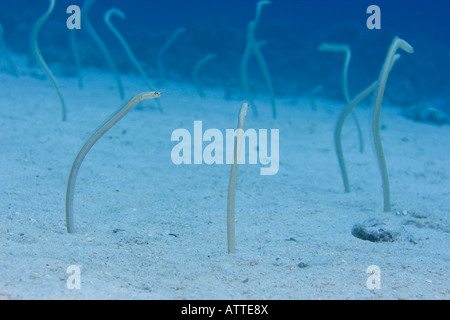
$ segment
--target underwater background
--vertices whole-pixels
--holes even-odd
[[[30,34],[49,6],[50,0],[0,0],[0,21],[6,46],[0,43],[0,299],[450,299],[450,237],[450,125],[450,0],[397,0],[274,0],[263,8],[256,34],[257,45],[247,46],[249,21],[255,18],[257,0],[56,0],[56,7],[34,41]],[[221,161],[230,154],[223,146],[223,133],[236,128],[239,109],[245,110],[247,100],[250,105],[244,128],[260,135],[244,146],[249,162],[238,167]],[[414,47],[414,53],[405,48],[389,75],[379,124],[376,120],[375,85],[395,35]],[[365,88],[366,98],[355,107],[355,116],[343,125],[346,102],[343,77],[344,54],[319,51],[322,43],[347,44],[353,53],[348,72],[349,96],[354,97]],[[68,6],[85,4],[92,3],[89,19],[110,52],[120,74],[116,74],[93,39],[83,16],[80,30],[67,30]],[[114,25],[125,38],[150,81],[143,81],[119,40],[105,24],[104,13],[115,6],[124,12],[128,18],[111,17]],[[367,29],[368,6],[377,4],[381,9],[381,30]],[[52,84],[31,48],[36,42],[58,83]],[[248,63],[249,89],[241,72],[246,47],[255,50]],[[212,53],[217,57],[202,66],[199,84],[193,74],[201,59]],[[106,131],[101,131],[124,113],[110,114],[122,105],[129,113]],[[161,51],[178,28],[186,28],[166,49],[161,60]],[[73,287],[71,270],[79,269],[81,289]],[[272,81],[268,81],[257,52],[260,47]],[[381,269],[381,287],[369,281]],[[231,229],[236,234],[236,251],[230,250]],[[276,174],[264,176],[261,169],[275,166]],[[343,163],[347,165],[350,190],[346,190]],[[387,170],[381,169],[380,150],[385,152]],[[79,49],[81,68],[77,69],[74,41]],[[154,99],[127,110],[142,97]],[[259,153],[259,164],[250,163],[250,155]],[[392,195],[392,206],[386,207],[386,197]],[[91,150],[85,147],[101,136]],[[269,82],[274,84],[275,98],[271,94]],[[217,162],[207,162],[214,152]],[[87,155],[82,166],[78,155]],[[267,132],[270,128],[270,158]],[[388,175],[391,188],[385,188]],[[160,65],[163,59],[165,79]],[[83,86],[76,80],[81,75]]]
[[[445,0],[426,1],[422,0],[403,1],[399,0],[379,1],[353,0],[330,1],[274,0],[271,5],[264,7],[256,38],[266,42],[262,49],[273,80],[276,93],[279,97],[307,96],[318,84],[328,88],[321,95],[336,100],[342,99],[339,82],[343,59],[342,55],[318,52],[318,46],[324,42],[349,44],[353,54],[349,74],[349,91],[354,95],[376,79],[390,43],[395,35],[408,41],[415,49],[415,55],[403,55],[391,76],[386,95],[392,104],[404,107],[426,102],[441,110],[450,111],[449,100],[450,75],[446,70],[450,70],[450,2]],[[179,81],[191,81],[193,67],[205,55],[212,53],[217,55],[215,62],[208,65],[202,76],[206,85],[223,88],[230,95],[241,90],[239,71],[240,60],[245,47],[247,24],[254,18],[257,1],[249,0],[188,0],[133,0],[129,1],[111,0],[97,0],[90,14],[91,22],[111,50],[120,72],[135,72],[117,40],[104,24],[103,15],[110,7],[117,7],[126,13],[127,20],[114,19],[114,23],[124,36],[150,77],[158,77],[156,62],[158,50],[177,28],[186,27],[186,32],[180,36],[166,53],[164,58],[169,79]],[[67,17],[66,8],[72,4],[83,6],[83,0],[58,0],[54,12],[40,34],[40,45],[44,56],[56,74],[75,75],[74,59],[70,49],[69,32],[65,24]],[[13,52],[30,55],[30,64],[34,64],[29,48],[29,35],[32,25],[48,6],[48,1],[31,1],[21,0],[12,2],[0,0],[0,20],[5,30],[5,41]],[[108,70],[108,66],[85,30],[77,30],[82,66],[94,66]],[[367,6],[377,4],[381,9],[381,30],[367,30],[366,21],[369,16],[366,12]],[[265,91],[265,86],[257,64],[251,61],[249,65],[253,91]]]

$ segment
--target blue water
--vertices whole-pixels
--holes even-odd
[[[317,49],[322,42],[346,43],[351,47],[353,54],[349,74],[349,86],[353,96],[377,78],[391,40],[396,35],[406,40],[415,47],[415,55],[404,54],[391,76],[392,84],[387,93],[396,105],[405,106],[432,100],[437,108],[450,110],[448,87],[450,83],[450,36],[450,2],[445,0],[413,0],[409,1],[395,0],[369,1],[363,0],[317,1],[295,0],[274,0],[271,5],[264,7],[257,35],[258,40],[266,40],[267,44],[263,50],[278,96],[295,96],[308,95],[319,83],[330,89],[323,94],[333,99],[342,99],[339,84],[343,58],[339,55],[319,53]],[[173,80],[190,81],[193,65],[208,53],[217,53],[217,63],[210,65],[205,77],[206,84],[231,90],[240,90],[239,65],[245,46],[247,23],[254,18],[257,0],[163,0],[97,0],[90,15],[92,22],[111,50],[122,72],[134,72],[117,41],[105,26],[103,19],[104,12],[111,7],[118,7],[128,15],[126,22],[115,18],[114,22],[123,34],[151,76],[157,77],[156,62],[157,52],[173,31],[183,25],[188,30],[165,55],[169,75]],[[29,35],[32,25],[48,6],[48,0],[22,0],[13,2],[0,0],[0,22],[5,26],[5,38],[12,51],[23,54],[29,54]],[[74,72],[65,22],[67,18],[66,9],[71,4],[82,6],[83,0],[59,0],[51,18],[42,30],[40,40],[45,57],[50,64],[58,63],[64,66],[63,71],[70,75]],[[82,29],[79,34],[83,64],[107,68],[101,56],[95,53],[95,46]],[[367,30],[367,6],[377,4],[381,9],[381,30]],[[250,64],[250,73],[255,91],[266,89],[257,64]]]
[[[114,16],[113,22],[129,44],[146,73],[163,97],[139,106],[95,145],[82,165],[75,192],[75,234],[65,234],[64,196],[73,158],[102,119],[144,86],[139,77],[123,77],[127,96],[120,102],[110,66],[86,30],[84,18],[76,35],[84,78],[92,77],[82,90],[76,87],[77,72],[66,21],[68,5],[82,6],[85,0],[58,0],[54,11],[39,33],[39,44],[44,57],[58,81],[67,103],[68,119],[62,123],[56,94],[30,52],[30,35],[33,25],[48,8],[49,0],[0,0],[0,17],[6,45],[20,65],[20,77],[13,77],[0,49],[0,222],[0,298],[133,298],[268,298],[447,299],[449,295],[449,168],[450,58],[450,0],[276,0],[264,7],[256,35],[269,70],[279,108],[278,120],[272,122],[266,83],[254,56],[248,63],[250,86],[258,99],[259,117],[248,116],[245,126],[259,134],[258,145],[247,143],[248,150],[277,154],[276,175],[263,177],[253,165],[241,165],[238,181],[236,206],[238,259],[226,259],[226,217],[229,165],[176,165],[172,156],[175,130],[180,129],[193,139],[193,148],[181,153],[196,156],[208,145],[205,130],[218,128],[219,134],[235,126],[238,106],[250,96],[244,92],[240,71],[247,35],[247,26],[254,17],[257,0],[97,0],[88,17],[110,51],[121,75],[137,73],[118,40],[106,26],[102,15],[113,6],[127,14],[125,22]],[[414,55],[403,52],[389,75],[385,95],[381,127],[388,171],[391,176],[392,212],[382,213],[382,192],[377,159],[370,149],[373,143],[369,97],[358,111],[365,149],[362,153],[353,120],[345,129],[343,143],[352,192],[344,193],[338,161],[334,158],[333,133],[339,107],[344,106],[341,75],[345,56],[317,50],[323,42],[348,44],[353,52],[347,81],[352,98],[378,78],[391,41],[396,35],[414,46]],[[202,69],[202,82],[208,98],[194,97],[192,73],[199,60],[212,52],[218,56]],[[82,265],[83,289],[78,296],[66,290],[67,266]],[[158,52],[176,29],[187,28],[163,55],[167,81],[163,82],[157,62]],[[367,267],[381,266],[382,291],[366,291]],[[375,4],[381,8],[381,30],[368,30],[366,7]],[[308,99],[317,86],[322,86],[316,111]],[[270,146],[265,149],[261,143],[261,131],[270,128]],[[447,125],[412,123],[446,119]],[[163,113],[148,107],[156,101],[161,101]],[[393,243],[370,243],[357,240],[384,241],[398,235]],[[204,129],[196,130],[196,121],[204,121]],[[229,155],[214,149],[214,155]],[[214,144],[222,138],[214,136]]]

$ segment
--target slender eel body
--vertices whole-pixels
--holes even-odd
[[[342,148],[341,136],[343,125],[349,113],[351,113],[356,105],[358,104],[366,97],[375,90],[377,83],[378,82],[374,82],[367,88],[351,101],[347,107],[341,114],[336,125],[334,137],[335,143],[336,152],[343,180],[345,191],[346,193],[350,192],[350,186],[347,172]]]
[[[36,60],[45,73],[47,77],[54,87],[56,91],[60,101],[62,112],[62,120],[65,121],[66,119],[66,104],[55,78],[53,74],[47,65],[43,57],[39,48],[38,41],[38,36],[43,26],[53,12],[55,5],[55,0],[49,0],[50,4],[48,9],[44,15],[40,17],[34,25],[32,29],[31,38],[31,50]]]
[[[244,103],[241,107],[239,114],[238,127],[236,133],[236,140],[234,148],[234,160],[231,169],[230,176],[228,193],[227,210],[227,229],[228,249],[228,253],[235,253],[235,205],[236,183],[237,176],[240,156],[241,152],[244,126],[245,122],[246,115],[248,110],[248,103]]]
[[[66,221],[67,231],[72,234],[75,231],[73,213],[73,202],[75,185],[78,172],[81,165],[85,157],[94,144],[111,128],[139,103],[144,100],[161,97],[161,93],[157,92],[146,92],[136,96],[127,103],[120,109],[104,122],[104,124],[98,129],[95,132],[88,140],[81,149],[75,159],[70,172],[67,186],[66,197]]]
[[[105,13],[105,22],[109,28],[117,38],[123,47],[127,54],[133,65],[142,77],[147,86],[150,90],[154,90],[153,85],[148,78],[138,61],[125,39],[115,26],[112,24],[111,19],[112,16],[115,15],[124,20],[126,17],[124,13],[120,10],[116,8],[112,8]]]
[[[348,85],[348,72],[351,59],[352,55],[351,56],[351,51],[349,46],[344,44],[336,44],[324,43],[319,47],[319,51],[324,51],[340,53],[345,53],[345,60],[342,72],[342,84],[343,94],[346,102],[350,105],[351,101]],[[357,128],[360,145],[360,153],[364,152],[365,147],[364,146],[364,141],[361,127],[359,119],[356,113],[352,107],[351,113]]]
[[[95,0],[86,0],[83,6],[82,10],[82,14],[84,26],[88,32],[91,37],[102,52],[109,66],[112,70],[115,78],[121,99],[123,100],[125,95],[123,85],[120,76],[119,72],[113,59],[106,45],[101,38],[92,25],[89,19],[89,13],[91,9],[95,2]]]
[[[395,36],[390,47],[379,77],[378,84],[376,90],[375,102],[372,127],[373,125],[373,135],[377,157],[382,178],[382,182],[384,199],[384,211],[387,212],[391,211],[390,192],[390,187],[388,173],[381,139],[380,126],[380,116],[383,99],[387,81],[390,72],[395,62],[399,56],[396,52],[401,49],[408,53],[414,53],[413,47],[404,40],[403,40]]]
[[[254,54],[263,74],[266,85],[269,91],[271,104],[272,108],[273,118],[276,119],[277,115],[275,95],[275,91],[271,80],[268,67],[260,48],[260,43],[257,42],[255,34],[260,20],[263,7],[272,3],[264,0],[257,3],[255,19],[249,22],[247,33],[247,41],[245,50],[241,62],[241,80],[243,88],[253,112],[257,117],[257,109],[253,99],[248,80],[248,63],[252,53]]]
[[[115,15],[124,20],[126,17],[124,13],[120,10],[116,8],[112,8],[106,12],[104,18],[105,22],[108,27],[117,38],[123,47],[125,51],[131,62],[143,79],[145,83],[149,90],[155,90],[153,85],[147,76],[130,47],[125,39],[111,21],[111,16]],[[159,102],[159,100],[155,100],[158,106],[160,112],[163,113],[162,107]]]

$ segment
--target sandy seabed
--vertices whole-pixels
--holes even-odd
[[[19,79],[1,72],[0,119],[0,299],[372,299],[448,299],[450,295],[449,209],[450,205],[450,127],[419,123],[403,118],[399,109],[386,103],[382,112],[382,135],[391,183],[392,212],[384,213],[380,174],[371,145],[370,108],[368,99],[356,109],[363,125],[366,149],[360,154],[355,126],[349,118],[343,132],[343,143],[352,192],[345,194],[333,144],[334,125],[344,103],[318,99],[315,112],[306,98],[278,100],[278,120],[272,120],[268,97],[260,96],[255,99],[260,112],[257,118],[249,113],[245,128],[280,129],[280,169],[276,176],[260,176],[260,165],[241,165],[238,173],[236,203],[236,254],[227,254],[226,217],[229,165],[173,165],[170,155],[175,143],[170,140],[173,129],[184,128],[193,132],[194,120],[202,120],[204,129],[215,128],[223,131],[235,128],[242,99],[225,100],[223,90],[206,90],[206,98],[200,98],[192,86],[173,83],[161,85],[163,114],[156,111],[154,102],[146,101],[132,111],[102,138],[87,155],[79,172],[76,188],[74,209],[76,234],[66,233],[64,208],[67,178],[75,156],[88,137],[108,116],[122,105],[112,75],[94,70],[85,70],[85,90],[77,89],[76,79],[60,77],[59,82],[67,103],[67,122],[62,122],[58,98],[47,79],[22,75]],[[352,236],[353,225],[375,218],[399,233],[395,241],[375,243]],[[138,76],[123,76],[127,98],[146,90]],[[380,289],[368,290],[366,269],[374,264],[380,268]],[[81,289],[69,290],[67,267],[80,266]]]

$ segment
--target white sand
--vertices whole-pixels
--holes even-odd
[[[276,176],[259,176],[259,166],[242,165],[238,173],[236,212],[236,254],[228,256],[226,244],[226,203],[230,165],[183,165],[178,167],[171,163],[171,132],[179,127],[193,131],[193,120],[203,120],[203,129],[214,128],[222,130],[235,128],[241,100],[224,100],[224,91],[205,90],[208,97],[200,99],[192,86],[173,84],[161,86],[164,115],[150,108],[154,104],[146,102],[131,112],[97,143],[83,162],[76,185],[74,212],[77,233],[66,233],[64,208],[66,183],[73,159],[90,134],[121,104],[112,76],[88,69],[85,73],[85,90],[78,90],[76,79],[58,77],[68,108],[67,122],[62,123],[58,99],[49,82],[24,75],[18,79],[0,72],[0,167],[0,299],[363,299],[448,299],[450,295],[449,265],[450,149],[450,127],[416,123],[401,117],[399,109],[385,105],[382,114],[382,134],[391,182],[393,213],[383,213],[381,180],[370,143],[370,109],[367,103],[358,107],[366,142],[366,152],[359,153],[355,127],[351,119],[346,123],[343,138],[352,192],[345,195],[333,145],[333,129],[342,103],[319,100],[317,112],[312,111],[306,98],[293,101],[278,100],[279,120],[272,120],[269,100],[265,97],[258,98],[259,118],[248,115],[246,128],[280,129],[280,170]],[[355,238],[351,233],[353,225],[375,217],[402,230],[402,237],[391,243],[373,243]],[[81,265],[81,290],[69,290],[66,285],[69,265]],[[381,290],[369,290],[366,285],[369,265],[377,265],[381,270]],[[126,76],[124,80],[127,99],[146,89],[138,77]]]

